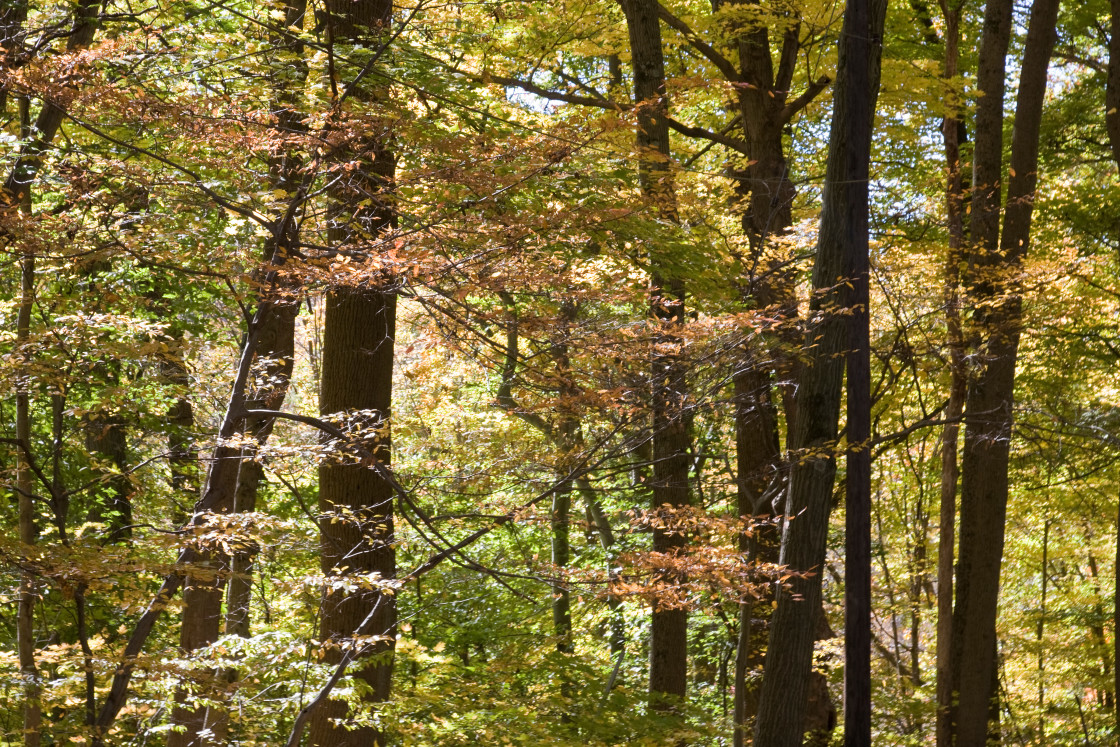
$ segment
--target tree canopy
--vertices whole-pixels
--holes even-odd
[[[431,0],[170,0],[155,3],[11,0],[0,11],[0,385],[0,745],[683,745],[1111,745],[1120,733],[1120,221],[1120,4],[960,0],[617,0],[435,2]]]

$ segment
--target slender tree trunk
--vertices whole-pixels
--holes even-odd
[[[1094,554],[1090,551],[1087,558],[1095,598],[1093,622],[1089,626],[1091,636],[1100,657],[1102,680],[1112,679],[1112,664],[1106,640],[1104,622],[1105,618],[1098,565]],[[1114,693],[1108,688],[1096,688],[1098,702],[1103,710],[1112,710]],[[1087,547],[1091,547],[1092,536],[1090,527],[1086,525],[1085,539]]]
[[[962,469],[960,549],[952,641],[956,747],[982,747],[987,739],[992,687],[996,680],[996,617],[1006,517],[1014,381],[1021,321],[1017,274],[1028,248],[1038,165],[1038,144],[1048,65],[1055,41],[1058,0],[1040,0],[1032,6],[1020,80],[1013,134],[1008,193],[1002,240],[999,234],[1003,112],[1004,62],[1011,23],[1011,5],[1005,0],[991,0],[986,12],[977,83],[982,95],[978,104],[971,221],[974,243],[971,261],[977,323],[985,355],[979,358],[980,369],[968,384]]]
[[[390,425],[397,297],[396,278],[384,271],[361,280],[361,285],[338,285],[328,290],[325,310],[320,409],[323,415],[345,418],[350,431],[360,430],[374,442],[367,449],[386,470],[391,458]],[[387,582],[395,578],[393,487],[384,474],[354,460],[341,443],[341,454],[319,465],[321,566],[326,576],[362,574]],[[375,581],[370,588],[356,591],[326,590],[320,614],[320,635],[326,647],[326,661],[337,663],[348,654],[359,662],[353,675],[368,685],[367,704],[389,699],[396,629],[396,601],[392,591]],[[387,146],[390,132],[370,134],[366,131],[343,146],[337,156],[340,164],[352,159],[362,164],[357,172],[333,191],[334,204],[329,212],[331,241],[350,250],[378,239],[395,227],[395,214],[390,202],[396,163]],[[373,47],[387,39],[393,4],[384,0],[335,1],[328,3],[328,31],[333,42]],[[346,703],[328,700],[311,715],[309,734],[312,747],[363,747],[383,743],[383,736],[373,727],[345,728]],[[356,87],[353,97],[368,104],[378,102],[375,89]],[[358,633],[377,637],[371,642],[351,640]]]
[[[1113,671],[1114,702],[1115,712],[1114,735],[1120,740],[1120,497],[1118,497],[1117,526],[1115,537],[1116,542],[1114,560],[1114,594],[1113,617],[1113,660],[1115,664]]]
[[[34,611],[37,595],[35,574],[25,570],[21,572],[18,596],[16,629],[19,666],[23,684],[23,744],[27,747],[38,747],[41,740],[41,688],[35,654]],[[33,498],[34,478],[30,465],[30,452],[32,441],[30,404],[30,374],[25,366],[18,379],[16,397],[16,416],[17,464],[16,487],[18,494],[19,537],[24,557],[29,559],[37,537],[35,502]],[[21,355],[27,355],[35,281],[35,256],[29,253],[21,258],[21,290],[17,318],[16,343]],[[25,190],[21,195],[21,209],[29,217],[31,210],[30,190]]]
[[[24,144],[2,188],[8,204],[30,217],[32,209],[32,185],[41,168],[43,154],[52,141],[61,122],[62,110],[57,102],[45,102],[32,129],[30,125],[30,103],[28,97],[20,97],[21,138]],[[25,747],[38,747],[41,741],[41,715],[39,675],[35,659],[34,608],[37,595],[34,576],[25,571],[21,575],[18,595],[16,624],[18,661],[24,682],[23,729]],[[16,406],[17,469],[16,484],[18,494],[19,538],[26,552],[34,545],[37,535],[33,495],[34,483],[30,463],[31,436],[30,385],[28,374],[23,374],[17,384]],[[35,278],[35,256],[26,252],[20,260],[21,276],[20,304],[17,314],[17,345],[29,341]],[[96,29],[96,16],[99,1],[85,0],[76,7],[67,44],[68,51],[89,45]],[[0,44],[6,52],[19,45],[27,13],[27,3],[14,2],[0,12]]]
[[[792,445],[796,455],[784,514],[790,517],[783,532],[781,560],[799,576],[790,579],[789,589],[780,589],[772,620],[755,736],[756,745],[771,747],[798,747],[802,743],[815,632],[814,615],[819,604],[833,482],[844,357],[850,346],[850,321],[842,314],[821,311],[844,308],[853,301],[844,282],[860,270],[853,257],[867,248],[867,184],[871,143],[871,125],[878,86],[879,60],[885,1],[845,13],[836,87],[824,201],[813,280],[812,311],[821,318],[810,326],[806,342],[811,343],[800,381]],[[862,739],[862,694],[852,701],[850,734]],[[858,661],[849,661],[847,667],[862,667]]]
[[[132,483],[128,475],[128,451],[127,434],[124,420],[119,414],[102,412],[91,416],[85,424],[86,434],[86,447],[97,463],[94,471],[99,477],[97,485],[92,489],[92,500],[89,512],[89,521],[105,524],[105,541],[112,543],[128,542],[132,535]],[[95,366],[95,379],[107,387],[119,386],[119,361],[106,361]]]
[[[958,102],[954,101],[942,124],[947,170],[946,203],[948,222],[948,250],[944,267],[944,296],[951,383],[948,403],[945,410],[946,423],[941,433],[941,467],[939,513],[936,651],[936,704],[935,738],[937,747],[951,747],[952,732],[951,719],[952,680],[951,675],[951,654],[954,562],[956,553],[956,505],[959,470],[958,464],[959,424],[967,391],[967,381],[964,363],[964,345],[960,313],[960,268],[964,246],[964,191],[961,172],[960,141],[961,122]],[[946,24],[944,78],[949,81],[958,74],[961,3],[953,4],[954,0],[944,0],[943,7]]]
[[[256,381],[265,382],[248,394],[247,409],[280,410],[286,397],[295,359],[295,327],[300,289],[296,284],[289,284],[279,290],[283,303],[262,333]],[[304,116],[299,107],[302,94],[300,90],[307,77],[308,69],[302,58],[304,45],[295,34],[275,35],[272,41],[276,48],[289,54],[274,72],[272,86],[275,100],[273,107],[277,130],[283,136],[299,135],[305,132]],[[264,481],[264,468],[258,452],[268,440],[275,424],[275,417],[249,417],[244,428],[252,437],[255,446],[247,447],[243,455],[233,507],[235,513],[256,512],[259,488]],[[256,546],[246,546],[231,556],[225,627],[225,633],[246,637],[250,635],[250,607]],[[297,148],[285,147],[269,164],[269,182],[273,190],[292,194],[298,191],[303,160]],[[286,0],[283,8],[285,29],[303,28],[306,11],[306,0]],[[295,224],[291,224],[288,236],[281,240],[280,245],[295,245],[298,241]]]
[[[198,454],[194,444],[193,432],[195,427],[194,409],[190,399],[185,395],[178,397],[167,413],[168,431],[168,464],[171,477],[171,486],[174,493],[188,499],[191,506],[196,502],[199,494],[198,475]],[[185,388],[190,384],[189,372],[180,354],[176,354],[163,363],[163,376],[171,384]]]
[[[573,399],[578,393],[573,383],[569,354],[570,350],[571,328],[575,321],[577,308],[570,300],[562,305],[556,338],[552,346],[559,383],[557,410],[560,414],[558,426],[558,440],[562,450],[560,462],[561,467],[559,477],[565,483],[554,493],[551,514],[551,549],[552,563],[558,574],[557,582],[553,585],[552,596],[553,629],[557,639],[557,649],[562,653],[573,653],[570,588],[564,575],[570,561],[570,517],[572,490],[572,480],[567,477],[570,456],[578,444],[578,414],[573,411]],[[565,695],[569,694],[570,684],[565,677],[562,685]]]
[[[1038,724],[1038,742],[1041,746],[1046,744],[1045,731],[1045,652],[1043,644],[1046,616],[1047,587],[1049,578],[1048,565],[1049,536],[1050,532],[1051,520],[1047,518],[1044,523],[1043,551],[1041,569],[1041,596],[1039,617],[1036,632],[1036,640],[1038,647],[1038,707],[1039,711]]]
[[[245,397],[245,410],[280,410],[287,394],[295,357],[295,321],[298,314],[300,287],[291,281],[268,281],[269,272],[290,261],[290,248],[298,242],[297,223],[291,219],[278,221],[277,233],[265,244],[263,266],[252,278],[261,291],[260,305],[269,312],[260,316],[250,382]],[[257,548],[251,544],[240,544],[231,556],[208,551],[201,553],[198,564],[203,573],[188,578],[184,591],[184,607],[180,643],[186,654],[214,643],[223,632],[244,637],[249,635],[253,564]],[[268,441],[276,421],[274,417],[249,416],[242,422],[242,433],[251,438],[251,445],[242,447],[237,457],[236,486],[213,511],[244,513],[256,511],[257,494],[265,472],[258,451]],[[228,715],[221,708],[176,706],[172,722],[183,729],[169,732],[168,747],[205,747],[222,742],[229,727]],[[276,125],[282,136],[303,132],[302,116],[293,106],[300,96],[294,89],[306,76],[306,69],[288,59],[274,84]],[[271,188],[293,195],[298,191],[300,160],[292,149],[286,148],[270,162],[269,181]],[[284,5],[285,28],[302,26],[306,3],[301,0],[291,0]],[[303,45],[289,34],[272,39],[278,48],[300,55]],[[226,670],[214,683],[221,685],[237,677],[234,670]],[[222,612],[223,597],[227,603],[224,618]]]
[[[681,279],[665,274],[660,246],[649,247],[651,271],[651,306],[653,323],[659,328],[651,362],[652,457],[653,467],[651,506],[655,511],[674,511],[689,506],[689,419],[684,365],[675,352],[667,352],[680,345],[676,330],[684,321],[684,288]],[[669,163],[671,156],[668,123],[668,102],[657,0],[620,0],[626,19],[631,51],[635,102],[638,106],[637,146],[639,151],[639,181],[644,199],[664,219],[677,222],[676,194]],[[650,647],[650,698],[655,704],[670,707],[664,697],[685,698],[687,686],[687,610],[667,608],[656,603],[652,612]],[[653,532],[652,551],[669,555],[679,553],[687,542],[682,534],[656,527]]]

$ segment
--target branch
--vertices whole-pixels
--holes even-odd
[[[519,88],[547,99],[561,101],[568,103],[605,109],[628,110],[632,108],[630,104],[615,102],[601,96],[586,96],[570,93],[554,91],[529,81],[490,73],[485,73],[481,76],[464,73],[460,70],[455,70],[463,74],[469,75],[476,80],[483,82],[493,82],[506,86]]]
[[[315,698],[300,710],[294,722],[289,736],[284,747],[299,747],[305,726],[313,711],[329,698],[330,694],[344,675],[349,665],[366,647],[353,646],[344,653],[331,676]],[[364,628],[373,618],[383,598],[379,596],[372,609],[354,632],[354,637],[361,635]]]
[[[800,21],[790,24],[785,32],[775,84],[775,89],[788,93],[794,76],[798,52],[800,51]]]
[[[688,126],[670,117],[666,117],[668,126],[675,131],[687,137],[706,139],[712,142],[724,145],[744,155],[749,155],[747,142],[697,126]]]
[[[658,4],[658,17],[672,28],[680,33],[691,45],[714,65],[729,82],[742,82],[742,77],[732,62],[725,57],[704,41],[682,20],[678,18],[662,5]]]
[[[810,83],[805,91],[791,102],[787,103],[779,112],[778,118],[783,124],[789,122],[796,114],[810,103],[831,83],[831,79],[827,76],[822,76],[814,82]]]

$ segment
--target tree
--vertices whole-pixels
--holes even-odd
[[[952,640],[955,745],[981,745],[987,742],[990,705],[996,696],[997,671],[995,625],[1009,488],[1008,475],[1015,371],[1021,324],[1021,295],[1016,291],[1017,271],[1029,246],[1032,213],[1038,175],[1038,146],[1048,67],[1056,36],[1057,2],[1040,2],[1032,6],[1017,100],[1003,231],[1000,235],[1005,57],[1012,22],[1010,5],[992,1],[985,10],[985,34],[981,44],[977,82],[982,95],[977,111],[971,219],[971,295],[982,352],[978,371],[971,372],[965,406],[964,458],[962,462],[961,529]]]
[[[862,291],[867,243],[867,192],[873,115],[878,86],[880,46],[886,3],[872,9],[854,2],[845,13],[826,176],[826,189],[813,274],[812,320],[807,335],[808,359],[802,372],[793,444],[797,461],[793,464],[785,514],[790,517],[782,535],[782,563],[799,577],[779,593],[772,621],[755,740],[758,745],[798,745],[802,742],[807,683],[812,666],[815,609],[820,598],[834,473],[844,356],[849,355],[849,450],[859,450],[849,463],[849,498],[849,551],[860,549],[859,555],[848,559],[859,567],[858,587],[849,592],[850,625],[860,625],[860,630],[846,630],[846,638],[854,643],[845,653],[865,657],[870,588],[869,541],[865,501],[869,499],[869,445],[856,440],[869,437],[869,375],[860,358],[866,349],[861,330],[868,297]],[[845,743],[866,744],[870,737],[869,676],[862,662],[849,661],[847,666],[860,668],[848,675],[855,690],[845,690]],[[849,283],[860,289],[848,294]],[[851,353],[849,346],[857,339],[859,343]],[[853,316],[853,323],[844,318],[845,312]],[[863,310],[850,311],[862,302]]]
[[[381,131],[364,132],[362,119],[345,123],[335,171],[334,204],[328,216],[329,236],[341,252],[355,251],[380,268],[351,280],[344,278],[326,291],[320,408],[324,416],[339,418],[347,429],[370,441],[373,465],[365,457],[354,463],[344,447],[338,457],[351,463],[328,460],[319,467],[320,561],[327,583],[320,616],[320,631],[328,661],[340,661],[344,645],[356,646],[362,665],[356,676],[365,682],[367,702],[380,702],[389,698],[397,612],[392,583],[396,575],[393,514],[394,490],[387,473],[391,455],[390,434],[397,290],[394,267],[387,259],[395,220],[391,194],[395,168],[386,119],[368,122]],[[328,6],[329,39],[373,55],[348,83],[343,95],[364,103],[378,101],[379,93],[364,79],[388,45],[393,4],[381,0]],[[353,730],[337,722],[346,714],[345,704],[333,700],[318,709],[311,719],[310,738],[313,745],[355,745],[381,742],[380,731],[367,725]],[[353,593],[345,588],[347,574],[358,577],[359,590]]]

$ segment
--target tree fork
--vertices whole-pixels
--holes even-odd
[[[978,105],[974,165],[972,282],[979,335],[986,351],[979,370],[970,381],[966,398],[962,470],[959,559],[952,637],[954,744],[958,747],[982,747],[988,738],[993,686],[998,681],[995,630],[1009,488],[1008,473],[1012,432],[1015,373],[1022,316],[1022,303],[1016,275],[1028,248],[1037,180],[1039,138],[1049,62],[1055,42],[1059,0],[1040,0],[1031,7],[1014,121],[1006,207],[1002,211],[1004,224],[1001,238],[999,185],[1002,174],[1002,142],[1005,57],[1011,24],[1011,6],[1004,0],[989,0],[979,65],[978,86],[982,94]]]

